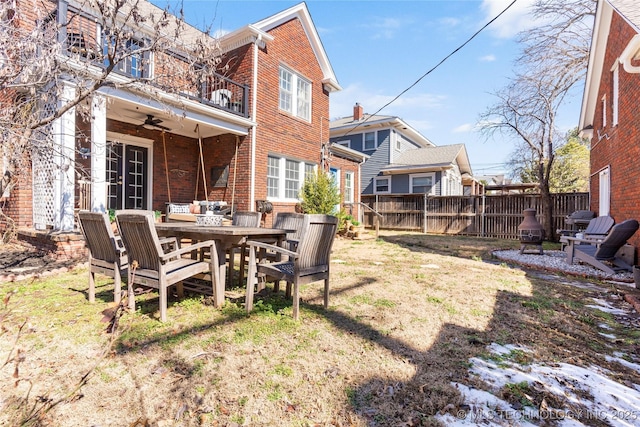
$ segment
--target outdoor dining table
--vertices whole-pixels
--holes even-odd
[[[287,230],[270,228],[233,226],[205,226],[182,222],[171,222],[167,223],[156,223],[156,230],[159,236],[166,237],[175,237],[179,239],[190,239],[194,241],[215,240],[219,275],[212,274],[212,278],[214,290],[214,307],[220,307],[224,302],[224,294],[226,279],[226,252],[233,246],[241,245],[248,240],[269,241],[274,242],[279,246],[286,238]]]

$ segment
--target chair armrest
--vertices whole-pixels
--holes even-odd
[[[244,244],[252,248],[258,248],[270,250],[282,254],[287,255],[293,259],[298,258],[298,253],[278,246],[262,242],[254,241],[248,241]]]
[[[171,252],[165,254],[160,257],[162,261],[166,261],[172,258],[175,258],[187,253],[189,253],[195,250],[202,248],[211,248],[212,251],[215,250],[215,240],[207,240],[209,241],[204,241],[180,248]]]
[[[176,237],[160,237],[159,241],[165,252],[168,251],[173,251],[179,249],[180,246]]]
[[[604,235],[602,238],[580,238],[568,236],[565,236],[562,238],[568,242],[573,242],[573,244],[585,243],[593,245],[597,245],[601,243],[604,239]]]

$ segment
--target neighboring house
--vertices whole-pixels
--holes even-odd
[[[579,126],[583,135],[591,139],[590,166],[590,187],[591,209],[601,215],[612,215],[617,223],[630,218],[640,219],[640,193],[635,185],[640,179],[638,160],[640,156],[640,121],[637,110],[640,99],[640,10],[636,0],[598,0],[597,8]],[[640,234],[636,233],[630,242],[635,246],[640,246]]]
[[[479,188],[478,181],[474,179],[464,143],[445,146],[437,146],[401,119],[397,117],[365,114],[361,105],[356,103],[353,116],[331,121],[330,139],[333,145],[341,145],[367,154],[371,157],[362,165],[361,178],[362,194],[399,194],[426,193],[430,195],[446,196],[450,195],[477,194]]]
[[[227,34],[219,40],[224,68],[216,79],[184,90],[177,96],[166,96],[162,105],[156,101],[164,96],[161,87],[152,97],[135,86],[102,89],[94,95],[91,122],[85,122],[72,111],[51,129],[82,129],[84,134],[70,132],[53,135],[59,147],[76,147],[77,154],[71,168],[61,171],[45,159],[33,159],[34,174],[31,186],[15,186],[3,209],[23,230],[70,231],[75,227],[74,212],[84,207],[100,211],[129,208],[163,210],[167,202],[189,202],[193,200],[225,201],[240,210],[256,210],[257,201],[270,201],[274,210],[265,218],[268,227],[277,211],[293,211],[298,201],[298,192],[308,174],[317,170],[332,171],[338,178],[341,192],[349,206],[359,201],[356,183],[360,180],[360,164],[368,157],[361,152],[328,145],[329,96],[332,92],[341,90],[305,4],[301,3],[275,15]],[[65,33],[58,40],[65,40],[71,53],[80,36],[84,47],[100,49],[100,35],[106,32],[88,10],[80,10],[77,2],[61,0],[47,3]],[[126,79],[141,73],[151,73],[162,68],[162,61],[180,61],[180,54],[147,59],[151,65],[147,68],[124,67],[113,78]],[[202,36],[200,30],[190,27],[183,37]],[[161,13],[160,9],[142,0],[144,10]],[[141,26],[134,34],[143,39],[144,30]],[[73,172],[80,169],[87,172],[78,178]],[[136,44],[133,38],[130,47],[134,52]],[[80,60],[92,60],[85,55]]]

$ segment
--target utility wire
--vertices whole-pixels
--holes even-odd
[[[346,136],[365,123],[373,116],[377,115],[381,111],[390,105],[415,86],[422,80],[455,54],[468,44],[484,30],[501,16],[516,3],[517,0],[513,0],[510,4],[497,15],[489,21],[464,42],[440,61],[408,87],[401,92],[390,101],[377,110],[374,114],[371,115],[361,122],[357,124],[352,128],[345,132],[342,136]]]

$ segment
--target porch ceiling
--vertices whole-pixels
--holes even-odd
[[[224,134],[231,134],[243,136],[248,134],[248,130],[252,124],[251,120],[211,107],[190,109],[185,106],[184,108],[161,105],[148,100],[144,100],[139,102],[115,96],[110,96],[107,105],[107,118],[150,129],[163,130],[167,132],[193,138],[198,138],[198,129],[202,138],[212,137]],[[158,126],[144,125],[148,115],[151,115]]]

